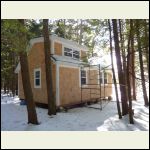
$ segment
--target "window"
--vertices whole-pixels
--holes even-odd
[[[72,57],[72,49],[71,49],[64,47],[64,55],[67,56]]]
[[[86,83],[86,71],[85,70],[81,70],[81,85],[87,84]]]
[[[105,71],[104,76],[104,83],[107,84],[107,73]]]
[[[34,87],[36,88],[40,88],[41,86],[41,69],[34,69]]]
[[[73,57],[71,58],[79,59],[79,51],[71,49],[71,48],[64,47],[64,56]]]
[[[103,84],[107,84],[107,73],[105,72],[101,72],[100,75],[100,83]]]
[[[79,51],[73,50],[73,58],[79,59]]]

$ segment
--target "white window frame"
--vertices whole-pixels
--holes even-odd
[[[72,58],[75,59],[79,60],[80,58],[80,51],[73,49],[72,50]],[[79,54],[79,58],[74,57],[74,51],[78,52]],[[75,55],[76,55],[76,54],[75,53]]]
[[[81,55],[80,50],[76,49],[66,45],[63,45],[63,55],[65,57],[74,59],[79,60],[80,60]],[[65,48],[71,49],[73,51],[70,52],[72,56],[67,56],[64,54],[65,52]],[[73,55],[73,52],[75,51],[79,52],[79,58],[75,58]]]
[[[41,68],[37,68],[35,69],[34,70],[34,88],[41,88]],[[39,71],[40,73],[40,77],[38,78],[40,81],[40,85],[36,85],[36,78],[37,80],[36,76],[36,72]]]
[[[106,73],[106,75],[107,83],[105,85],[108,85],[108,73],[107,72],[101,72],[103,71],[99,72],[102,73],[102,82],[101,85],[104,86],[104,77],[104,73]],[[99,85],[100,83],[100,79],[99,80]],[[100,77],[101,79],[101,76],[99,76]]]
[[[88,76],[87,69],[83,69],[86,73],[86,78],[85,76],[86,80],[86,84],[81,84],[81,71],[82,69],[80,67],[79,72],[79,79],[80,83],[79,84],[81,88],[81,86],[85,87],[89,85],[87,85],[88,83]]]
[[[73,55],[72,57],[73,53],[73,49],[66,47],[64,47],[64,56],[69,57],[71,57],[72,59]],[[66,56],[65,53],[65,48],[69,49],[71,51],[66,53],[68,53],[72,55],[70,56]]]

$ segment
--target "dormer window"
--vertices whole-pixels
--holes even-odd
[[[79,51],[75,50],[70,48],[64,47],[64,56],[73,57],[71,58],[79,59]]]
[[[65,47],[64,48],[64,55],[67,56],[72,57],[72,49]]]
[[[79,51],[73,50],[73,58],[79,59]]]

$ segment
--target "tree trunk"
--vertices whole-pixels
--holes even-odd
[[[47,91],[48,105],[48,115],[56,115],[56,108],[55,99],[53,91],[53,87],[52,72],[52,65],[50,57],[51,56],[50,47],[50,42],[48,28],[48,19],[43,19],[43,28],[44,42],[45,58],[45,62],[46,78]]]
[[[115,51],[117,63],[118,74],[120,87],[121,98],[122,106],[122,115],[124,115],[128,114],[128,109],[127,98],[127,94],[126,90],[125,85],[124,73],[122,69],[122,65],[120,53],[119,41],[118,36],[117,20],[116,19],[112,19],[113,27],[114,39],[115,47]]]
[[[146,46],[145,44],[146,48],[145,47],[146,54],[147,68],[148,70],[148,79],[149,77],[149,37],[147,31],[147,23],[145,19],[145,27],[144,25],[145,29],[145,36]]]
[[[132,107],[132,102],[131,91],[130,76],[130,63],[131,53],[130,48],[131,34],[132,31],[130,30],[133,28],[130,28],[129,34],[128,40],[128,44],[127,53],[128,51],[127,58],[127,73],[126,71],[127,75],[127,88],[128,86],[127,90],[128,88],[128,93],[129,107],[129,120],[131,124],[134,124],[133,118]],[[132,19],[130,22],[130,27],[132,26]]]
[[[13,97],[15,96],[15,90],[16,80],[14,71],[15,69],[15,55],[13,51],[12,53],[12,66],[13,64],[12,69],[12,80],[11,85],[12,83],[11,87],[12,85],[11,89]]]
[[[112,42],[111,28],[111,25],[109,19],[108,21],[109,28],[110,38],[110,51],[111,59],[112,67],[113,77],[115,89],[116,96],[116,100],[118,113],[119,119],[123,118],[122,117],[121,112],[119,101],[119,99],[118,92],[116,79],[114,67],[113,60],[113,55]]]
[[[133,29],[134,31],[133,24],[133,19],[131,22],[131,52],[132,50],[131,58],[132,56],[131,60],[132,60],[131,64],[131,68],[132,82],[132,99],[135,100],[136,100],[136,92],[135,77],[135,54],[134,50],[135,52],[134,47],[134,33]]]
[[[121,21],[119,18],[119,26],[120,40],[121,48],[121,52],[122,56],[121,54],[122,58],[122,65],[123,63],[122,68],[124,74],[125,84],[126,93],[128,94],[127,89],[127,80],[126,73],[127,69],[126,62],[126,56],[124,42],[124,37],[122,33],[122,29],[123,31]]]
[[[28,120],[28,123],[37,124],[38,124],[37,116],[36,112],[35,105],[33,98],[33,95],[31,87],[29,72],[28,65],[27,55],[24,49],[22,49],[19,53],[21,67],[21,71],[22,79],[23,87],[25,99],[27,103]],[[26,36],[22,33],[21,32],[19,36],[20,42],[20,43],[24,44]],[[24,20],[22,19],[17,20],[22,24],[23,27],[24,25]],[[22,45],[21,46],[22,48]],[[25,49],[25,46],[24,47]]]
[[[137,41],[138,45],[139,57],[140,69],[141,73],[141,77],[142,81],[141,79],[142,85],[143,94],[145,105],[146,106],[150,105],[149,104],[147,94],[145,82],[144,72],[143,63],[143,57],[141,47],[141,41],[140,37],[139,24],[140,24],[139,20],[136,20],[136,27]]]

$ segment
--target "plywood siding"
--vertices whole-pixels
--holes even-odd
[[[86,57],[86,52],[82,50],[81,51],[81,59]]]
[[[37,102],[47,104],[47,100],[46,79],[45,66],[44,47],[44,43],[41,42],[39,43],[34,44],[28,56],[29,69],[31,86],[33,91],[34,101]],[[80,69],[76,67],[73,68],[64,66],[60,66],[59,69],[59,91],[60,105],[74,104],[77,103],[81,102],[81,95],[80,74]],[[99,89],[99,85],[85,85],[84,88],[96,88],[90,91],[90,89],[83,89],[82,92],[82,101],[86,101],[92,99],[98,98],[100,93]],[[95,70],[90,70],[92,71],[87,70],[87,83],[90,84],[98,84],[98,72]],[[35,88],[34,85],[34,69],[38,68],[42,69],[41,70],[41,88]],[[52,72],[54,92],[55,98],[56,96],[56,66],[53,62],[52,65]],[[19,72],[19,98],[24,99],[23,87],[22,86],[21,72]],[[55,42],[54,44],[55,54],[58,55],[62,55],[62,44]],[[112,93],[112,89],[111,84],[107,84],[105,90],[105,96],[110,96]],[[112,76],[110,72],[108,75],[108,82],[111,83],[112,81]],[[101,90],[101,94],[103,98],[104,95],[104,89],[102,85]],[[85,52],[81,51],[81,55],[84,56],[87,54]],[[90,94],[90,92],[96,94]],[[94,78],[94,80],[89,80],[92,79]]]
[[[60,105],[65,105],[77,103],[81,102],[81,90],[80,81],[79,68],[71,68],[63,66],[60,66],[59,70],[60,80],[59,78],[60,94]],[[82,92],[82,101],[95,100],[95,98],[99,98],[100,96],[100,92],[99,85],[95,85],[98,84],[98,74],[96,70],[91,70],[89,75],[89,71],[87,71],[88,84],[96,84],[94,85],[85,85],[81,87],[83,87]],[[111,95],[113,90],[106,85],[105,90],[105,95],[106,97]],[[104,94],[104,90],[102,86],[101,91],[101,95],[103,98]],[[94,80],[90,80],[89,76],[93,76],[95,75]],[[83,89],[85,88],[95,88],[90,90],[91,89]],[[90,96],[90,92],[94,94],[92,94]],[[111,77],[110,75],[109,78]],[[109,80],[111,80],[110,78]]]
[[[54,54],[57,55],[62,56],[62,44],[57,42],[54,42]]]
[[[74,68],[62,67],[60,66],[59,70],[60,80],[59,78],[60,94],[60,105],[67,105],[65,104],[80,102],[81,97],[80,96],[79,79],[79,70],[78,68]]]
[[[30,75],[30,79],[33,95],[35,102],[37,102],[47,104],[47,98],[46,81],[45,64],[44,47],[44,43],[40,42],[42,43],[38,43],[34,44],[28,56],[29,70]],[[36,68],[41,68],[41,88],[35,88],[34,85],[34,69],[38,69]],[[53,78],[54,92],[55,94],[56,80],[56,67],[54,63],[52,66],[52,72],[53,70],[52,74]],[[20,84],[19,87],[19,93],[21,90],[21,86]],[[23,95],[22,92],[19,94]],[[19,83],[21,84],[21,82]]]

